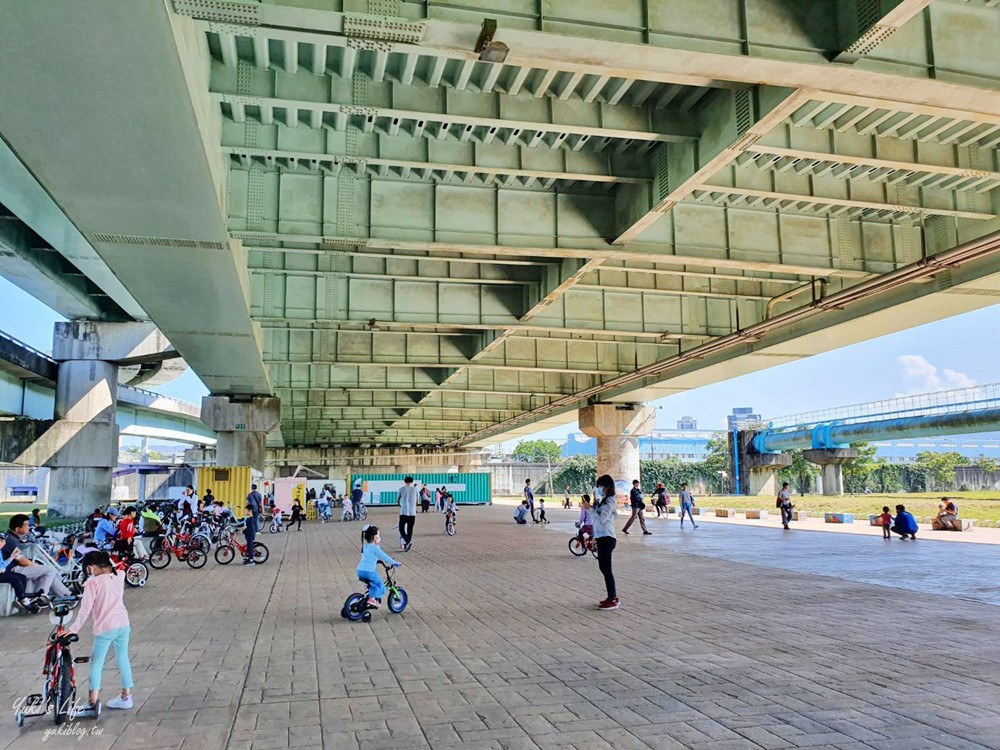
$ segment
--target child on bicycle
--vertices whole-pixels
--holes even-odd
[[[580,505],[580,515],[577,524],[579,530],[578,537],[581,543],[585,545],[588,538],[593,538],[593,515],[591,499],[589,494],[583,494]]]
[[[104,663],[110,647],[114,646],[115,656],[122,682],[122,693],[106,703],[107,707],[113,709],[129,709],[133,707],[132,695],[133,681],[128,652],[130,633],[130,623],[128,613],[123,602],[124,576],[120,576],[106,551],[92,551],[83,556],[82,565],[88,577],[83,586],[83,595],[77,616],[67,629],[69,633],[78,634],[89,617],[93,616],[93,645],[90,660],[89,702],[92,707],[98,702]]]
[[[282,511],[279,506],[275,505],[272,510],[272,522],[276,527],[278,532],[283,531],[282,518]]]
[[[449,522],[454,522],[457,508],[454,498],[449,492],[444,496],[443,503],[444,501],[445,529],[447,533],[447,527]]]
[[[253,548],[254,548],[255,537],[258,530],[256,518],[254,515],[254,506],[248,503],[245,508],[244,523],[244,534],[247,545],[247,552],[243,564],[249,566],[255,565]]]
[[[377,565],[379,561],[394,567],[400,567],[401,563],[397,562],[382,550],[380,546],[381,540],[378,527],[371,525],[366,525],[362,530],[362,554],[357,570],[358,579],[367,583],[369,588],[367,604],[371,608],[378,608],[381,604],[381,599],[385,592],[385,586],[377,571]]]

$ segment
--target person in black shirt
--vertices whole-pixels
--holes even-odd
[[[644,517],[644,512],[645,504],[643,500],[643,495],[640,486],[639,480],[634,480],[632,488],[630,492],[630,503],[632,511],[631,515],[622,530],[623,534],[628,535],[628,530],[637,517],[644,535],[649,535],[652,533],[647,530]]]

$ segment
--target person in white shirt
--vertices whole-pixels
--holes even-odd
[[[397,498],[400,506],[399,529],[401,545],[399,549],[410,551],[412,544],[412,539],[415,521],[418,492],[412,476],[406,476],[402,487],[400,487]]]

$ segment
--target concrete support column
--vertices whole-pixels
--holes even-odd
[[[637,438],[651,434],[655,423],[655,410],[650,407],[634,404],[598,403],[580,409],[578,422],[582,433],[597,439],[597,475],[610,474],[615,480],[618,497],[627,497],[633,479],[640,479],[641,463]]]
[[[55,422],[41,439],[48,444],[46,451],[49,455],[44,465],[50,468],[48,511],[52,517],[79,517],[110,501],[113,471],[117,463],[119,431],[116,422],[118,367],[110,362],[92,360],[60,361],[55,396]]]
[[[222,466],[249,466],[259,470],[264,470],[266,452],[265,443],[267,434],[279,425],[280,417],[280,400],[272,397],[252,397],[245,400],[236,400],[226,396],[206,396],[202,400],[201,419],[206,425],[218,433],[218,441],[216,447],[216,464]]]
[[[842,496],[844,491],[843,482],[842,465],[856,458],[859,452],[855,449],[843,448],[835,449],[816,449],[804,451],[803,456],[806,460],[821,467],[821,478],[822,494],[826,496]]]
[[[777,479],[777,472],[791,464],[792,458],[791,454],[745,454],[741,468],[745,478],[745,494],[751,495],[776,497],[779,487]]]

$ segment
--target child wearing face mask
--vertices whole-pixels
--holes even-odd
[[[89,691],[89,702],[92,707],[97,704],[101,687],[103,667],[109,649],[113,645],[123,687],[120,695],[108,701],[106,707],[114,709],[129,709],[133,708],[132,693],[133,681],[128,652],[130,633],[130,623],[128,614],[123,602],[124,576],[119,575],[106,551],[91,551],[84,556],[81,564],[88,577],[83,586],[83,594],[78,614],[67,630],[77,635],[89,617],[93,616],[93,645],[90,660]]]
[[[394,567],[400,567],[401,563],[397,562],[382,550],[380,546],[380,536],[378,527],[371,525],[366,525],[362,531],[362,554],[357,571],[358,578],[369,585],[368,607],[373,608],[378,608],[385,593],[385,586],[377,570],[377,565],[379,561]]]

